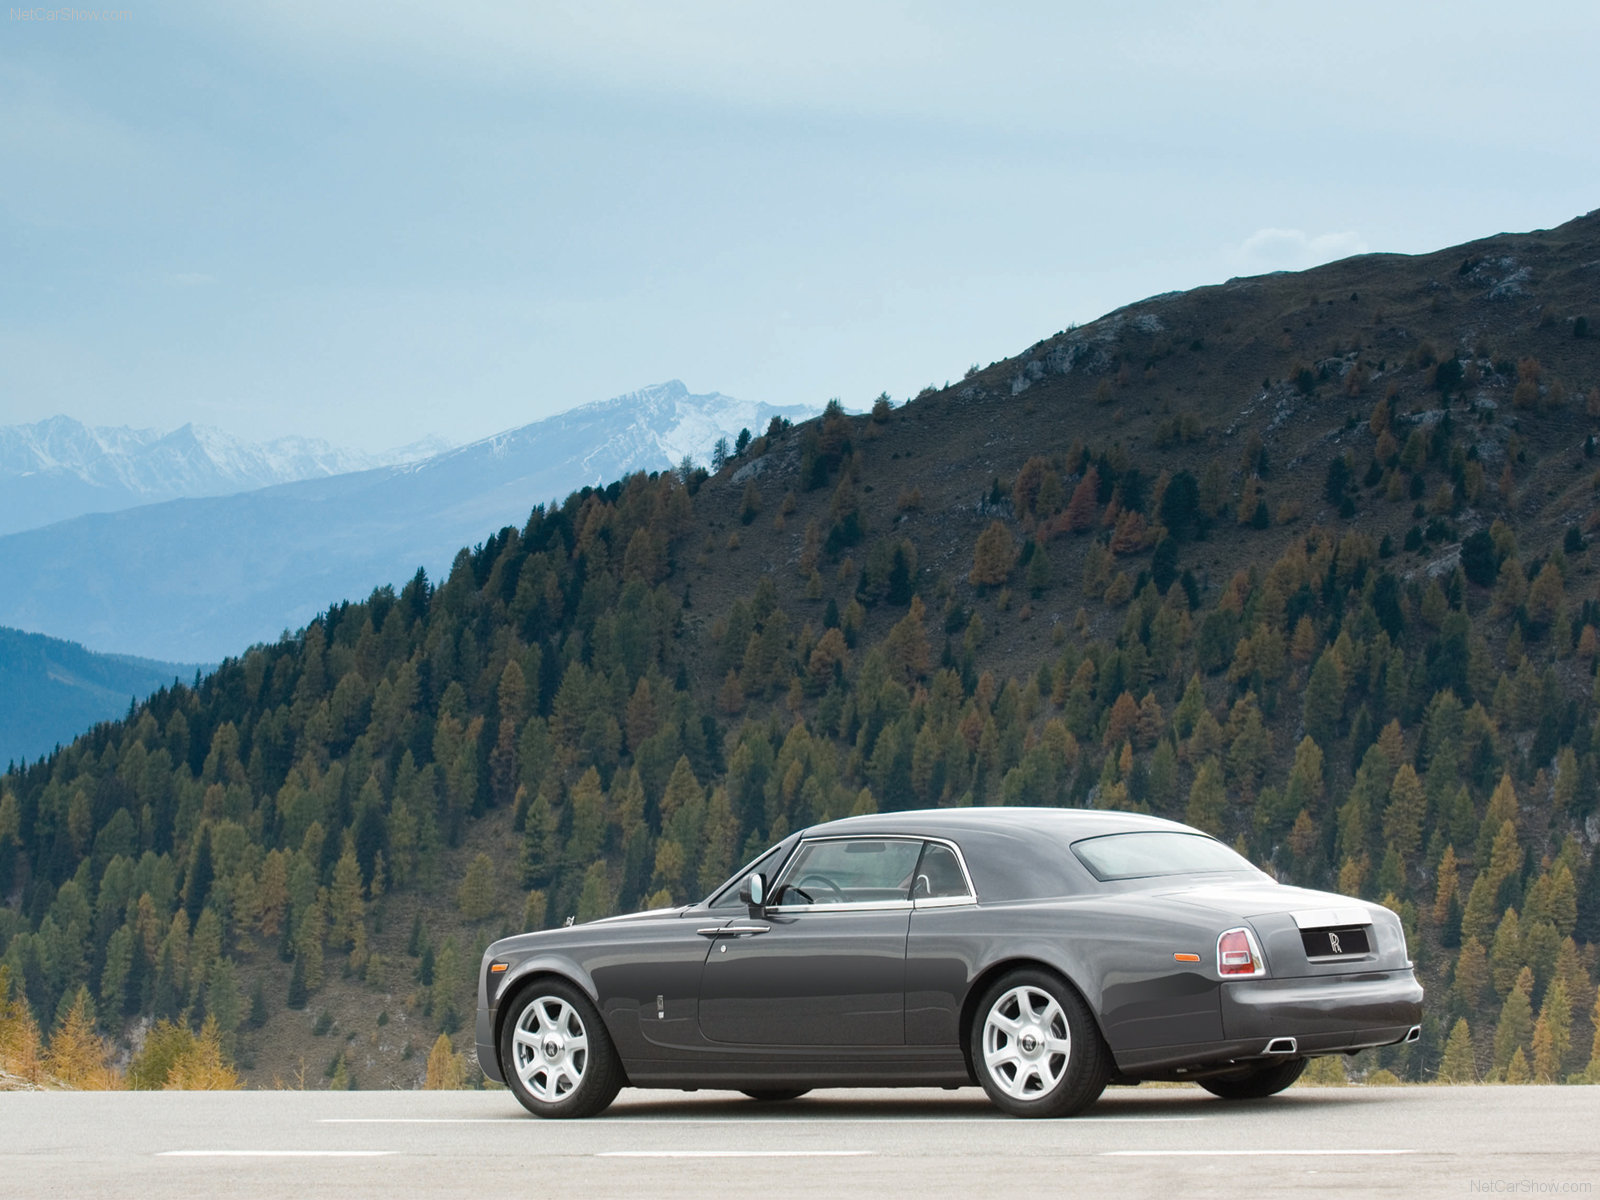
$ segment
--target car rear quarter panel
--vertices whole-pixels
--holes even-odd
[[[1016,902],[918,911],[913,914],[907,954],[907,1042],[914,1045],[960,1042],[963,1013],[979,998],[975,994],[1009,965],[1042,964],[1066,978],[1083,996],[1114,1054],[1134,1049],[1215,1040],[1222,1036],[1219,984],[1214,972],[1216,922],[1156,897],[1077,897],[1041,902]],[[1201,955],[1198,964],[1180,964],[1173,957],[1178,951]]]

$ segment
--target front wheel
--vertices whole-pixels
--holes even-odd
[[[500,1051],[506,1081],[519,1102],[537,1117],[572,1118],[592,1116],[604,1110],[616,1096],[624,1080],[620,1061],[597,1010],[587,996],[565,980],[543,979],[521,992],[514,1001],[502,1027]]]
[[[1221,1098],[1231,1100],[1259,1099],[1273,1095],[1289,1087],[1300,1077],[1309,1062],[1306,1058],[1293,1058],[1256,1068],[1241,1074],[1231,1074],[1198,1080],[1204,1089]]]
[[[1070,986],[1047,972],[1031,969],[1011,972],[995,983],[982,998],[971,1036],[972,1059],[979,1081],[993,1102],[1008,1114],[1021,1117],[1068,1117],[1084,1110],[1100,1096],[1111,1074],[1110,1055],[1084,1002]]]

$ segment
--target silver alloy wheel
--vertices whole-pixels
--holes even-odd
[[[520,1080],[535,1099],[549,1103],[561,1101],[570,1095],[581,1085],[588,1062],[588,1036],[578,1011],[560,996],[544,995],[530,1002],[519,1015],[513,1036],[515,1069]]]
[[[998,1089],[1016,1100],[1037,1100],[1051,1093],[1061,1081],[1071,1057],[1072,1039],[1066,1015],[1057,999],[1037,986],[1022,984],[1003,993],[990,1007],[985,1018],[982,1047],[984,1060]]]

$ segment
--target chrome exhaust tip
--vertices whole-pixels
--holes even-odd
[[[1280,1055],[1289,1056],[1297,1053],[1297,1040],[1292,1037],[1279,1037],[1268,1042],[1263,1053],[1269,1055]]]
[[[1408,1031],[1403,1040],[1407,1044],[1416,1042],[1420,1039],[1421,1031],[1420,1025],[1414,1025]]]

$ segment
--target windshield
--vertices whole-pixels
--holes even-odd
[[[1101,881],[1193,873],[1256,871],[1251,864],[1219,841],[1202,834],[1171,831],[1138,831],[1105,835],[1072,843],[1072,850],[1082,863]]]
[[[739,887],[751,873],[759,872],[768,877],[770,884],[783,860],[783,853],[792,842],[792,837],[770,848],[740,869],[703,903],[708,908],[742,908],[743,904],[738,895]]]

